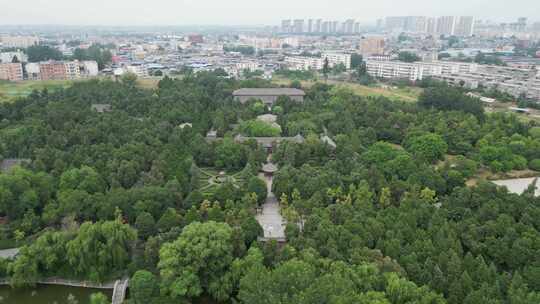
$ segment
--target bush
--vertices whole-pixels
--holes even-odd
[[[265,182],[258,177],[254,176],[248,181],[247,191],[250,193],[255,193],[257,196],[258,203],[261,204],[266,199],[267,195],[267,187]]]
[[[154,297],[158,291],[158,283],[156,278],[151,272],[144,270],[138,270],[133,276],[130,282],[130,288],[131,300],[136,304],[151,303]]]
[[[440,135],[432,133],[428,133],[420,136],[413,137],[407,140],[405,144],[407,150],[417,156],[428,162],[433,162],[440,159],[443,159],[448,149],[448,146],[444,140]]]
[[[281,132],[280,128],[275,127],[267,123],[257,120],[248,120],[250,121],[245,121],[240,124],[240,132],[244,135],[252,137],[275,137],[280,136]]]
[[[426,108],[434,108],[438,110],[455,111],[461,111],[475,115],[478,119],[483,119],[484,115],[483,103],[478,99],[467,96],[460,89],[451,87],[432,87],[427,89],[419,96],[419,106]]]
[[[536,171],[540,171],[540,159],[534,159],[529,162],[529,168]]]

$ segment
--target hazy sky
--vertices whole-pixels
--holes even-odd
[[[353,18],[359,21],[370,22],[380,17],[392,15],[472,15],[484,19],[508,21],[523,15],[533,20],[539,20],[540,0],[370,0],[224,0],[81,0],[0,0],[0,24],[56,24],[79,25],[243,25],[278,24],[281,19],[292,18],[320,18],[342,20]]]

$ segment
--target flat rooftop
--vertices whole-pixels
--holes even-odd
[[[233,96],[305,96],[305,92],[303,90],[292,88],[243,88],[245,89],[240,89],[233,92]]]

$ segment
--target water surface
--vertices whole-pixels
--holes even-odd
[[[100,292],[105,294],[109,300],[112,296],[112,289],[96,289],[76,287],[49,285],[38,285],[33,288],[12,289],[11,287],[5,285],[0,287],[0,304],[90,304],[90,295],[93,293]]]

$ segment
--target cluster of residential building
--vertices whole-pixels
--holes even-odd
[[[325,62],[328,62],[328,67],[333,68],[341,64],[345,69],[349,70],[351,67],[351,54],[336,52],[323,52],[320,57],[296,56],[289,56],[285,57],[285,62],[288,69],[293,70],[321,70],[324,68]]]
[[[451,84],[462,86],[472,89],[475,89],[481,86],[485,88],[497,89],[497,90],[508,93],[517,98],[521,96],[524,96],[530,99],[540,101],[540,71],[535,69],[508,67],[504,66],[480,65],[474,71],[466,72],[461,72],[438,75],[434,78],[445,81]]]
[[[528,19],[524,17],[519,18],[513,22],[496,22],[478,19],[472,16],[442,16],[438,17],[416,16],[392,16],[384,18],[378,19],[376,26],[378,30],[390,33],[401,33],[401,32],[418,34],[468,37],[472,36],[489,38],[498,37],[516,37],[522,39],[537,39],[540,35],[540,22],[528,23]]]
[[[297,34],[314,33],[332,33],[353,34],[357,34],[361,32],[361,24],[353,19],[349,19],[343,22],[337,21],[326,21],[322,19],[308,19],[307,21],[303,19],[295,19],[293,20],[290,19],[286,20],[282,20],[281,24],[280,33],[293,33]]]
[[[45,61],[47,62],[32,63],[10,62],[4,63],[0,63],[0,80],[16,81],[29,80],[71,80],[89,77],[93,77],[98,75],[98,64],[94,61]]]
[[[474,63],[466,63],[442,61],[424,62],[416,62],[410,63],[398,61],[385,60],[378,57],[373,58],[368,57],[366,61],[367,72],[374,77],[392,79],[390,78],[403,79],[407,79],[411,81],[421,80],[428,77],[434,77],[442,75],[448,75],[473,72],[478,69],[478,65]]]
[[[40,41],[39,37],[34,36],[14,35],[1,35],[0,38],[0,46],[3,48],[26,48],[31,46],[38,45]]]
[[[23,69],[21,63],[0,63],[0,80],[16,81],[20,81],[24,79]]]
[[[497,87],[514,95],[526,93],[531,97],[537,96],[537,76],[533,70],[540,66],[540,23],[528,24],[526,18],[519,18],[516,22],[498,23],[478,20],[471,16],[447,16],[437,17],[415,16],[394,16],[379,19],[376,26],[362,24],[351,18],[343,22],[318,19],[296,19],[284,20],[276,26],[225,33],[221,32],[193,33],[165,33],[160,32],[104,34],[97,32],[76,37],[73,33],[34,36],[37,31],[5,35],[0,32],[0,48],[10,48],[0,54],[0,79],[16,80],[31,79],[74,79],[98,75],[119,75],[131,73],[141,77],[157,77],[180,74],[190,70],[195,73],[220,69],[230,77],[241,78],[247,75],[270,79],[274,72],[282,69],[322,71],[327,61],[330,68],[343,67],[344,73],[352,73],[353,55],[361,55],[365,62],[368,74],[378,78],[402,78],[415,81],[430,77],[470,87],[482,86]],[[95,62],[80,61],[53,61],[30,63],[24,51],[16,51],[36,44],[52,46],[60,51],[68,59],[76,49],[86,49],[95,43],[111,45],[112,62],[99,71]],[[473,63],[478,54],[496,57],[507,67],[499,68]],[[404,52],[413,53],[418,57],[418,62],[399,62],[399,55]],[[523,49],[535,49],[537,53],[527,51],[529,55],[523,55]]]
[[[384,28],[390,31],[402,31],[409,32],[433,34],[449,36],[461,36],[465,37],[472,36],[474,33],[475,18],[471,16],[462,16],[458,17],[454,16],[428,17],[424,16],[395,16],[391,17],[386,17],[385,20]]]
[[[488,65],[481,65],[474,63],[455,62],[447,61],[419,62],[409,63],[399,61],[383,60],[380,58],[368,58],[366,61],[367,71],[371,76],[380,78],[393,79],[406,79],[413,82],[427,78],[431,78],[441,80],[457,86],[461,86],[473,89],[481,87],[494,89],[511,94],[516,98],[523,95],[531,99],[540,100],[540,71],[535,69]]]

